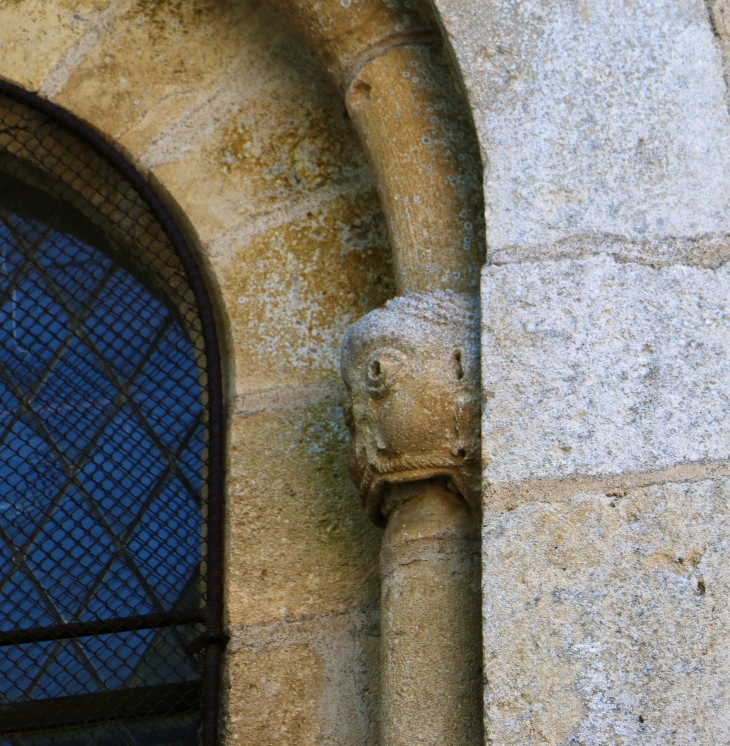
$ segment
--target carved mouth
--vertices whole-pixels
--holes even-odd
[[[360,493],[363,498],[367,512],[376,523],[383,524],[383,517],[380,510],[384,488],[390,484],[399,484],[444,476],[452,478],[458,486],[462,483],[460,476],[465,467],[473,467],[477,465],[477,460],[467,453],[463,457],[453,458],[437,454],[407,455],[390,459],[378,454],[377,458],[369,464],[364,473],[360,485]]]

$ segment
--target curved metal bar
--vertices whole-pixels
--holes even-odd
[[[167,235],[182,264],[190,287],[194,295],[201,324],[207,365],[208,401],[208,431],[209,465],[207,481],[208,492],[207,539],[207,638],[205,664],[203,746],[215,746],[218,742],[218,730],[220,691],[220,673],[223,643],[224,505],[225,466],[224,391],[220,343],[211,296],[198,259],[160,198],[136,168],[111,144],[95,130],[74,115],[37,95],[9,82],[0,80],[0,94],[25,105],[42,113],[76,135],[90,146],[125,178],[144,200]]]

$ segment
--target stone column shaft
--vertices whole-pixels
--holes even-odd
[[[368,155],[390,234],[396,287],[407,313],[375,313],[355,325],[362,334],[350,332],[343,348],[343,376],[351,394],[352,472],[371,518],[381,525],[388,522],[383,553],[383,746],[432,743],[442,746],[476,746],[481,743],[479,692],[479,622],[473,545],[462,524],[478,521],[478,348],[473,298],[485,252],[481,165],[470,116],[443,52],[441,36],[428,3],[328,0],[272,0],[309,44],[341,92],[350,117]],[[413,534],[402,527],[424,521],[438,536],[444,551],[433,560],[431,534],[412,541]],[[401,505],[403,484],[419,483],[418,494]],[[428,481],[435,478],[447,479],[459,500],[444,486]],[[404,564],[397,558],[405,553],[413,558]],[[401,529],[391,527],[392,520],[401,521]]]
[[[476,746],[482,743],[481,705],[482,681],[480,610],[480,551],[477,527],[466,505],[460,497],[447,489],[444,480],[428,480],[401,486],[396,490],[403,501],[390,515],[381,553],[382,706],[381,717],[381,743],[390,746],[432,745]]]

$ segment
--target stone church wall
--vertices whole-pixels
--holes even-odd
[[[730,119],[729,113],[730,3],[679,0],[540,3],[503,0],[434,0],[470,105],[483,156],[488,260],[482,275],[483,477],[482,578],[486,729],[491,744],[712,744],[728,742],[728,543],[730,284],[724,264],[730,256]],[[215,293],[227,354],[230,411],[227,610],[231,638],[226,675],[226,744],[376,745],[378,726],[378,530],[370,525],[348,476],[338,351],[347,326],[394,294],[388,241],[370,170],[339,96],[310,52],[268,4],[256,0],[16,0],[0,4],[0,76],[41,94],[88,122],[125,153],[162,195],[197,248]]]

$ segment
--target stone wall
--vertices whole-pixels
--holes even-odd
[[[436,0],[471,102],[486,166],[484,183],[489,261],[482,278],[483,451],[484,484],[483,583],[486,725],[490,744],[719,744],[730,740],[728,633],[727,508],[730,323],[730,279],[724,266],[730,246],[730,163],[727,146],[730,130],[726,76],[727,4],[685,0],[645,3],[515,3],[508,0]]]
[[[483,351],[486,401],[484,414],[485,518],[483,534],[484,612],[488,720],[494,744],[673,744],[725,742],[730,734],[727,640],[730,629],[727,598],[729,434],[730,278],[725,268],[714,270],[676,265],[659,269],[604,257],[489,267],[483,277]]]
[[[730,118],[728,110],[730,3],[681,0],[536,3],[505,0],[435,0],[472,109],[482,151],[489,260],[482,279],[484,525],[483,550],[485,701],[488,741],[495,744],[716,744],[730,740],[726,536],[730,458],[728,419],[730,284],[725,263],[730,253]],[[140,168],[179,217],[208,272],[226,340],[230,405],[228,619],[232,636],[227,673],[227,743],[374,745],[377,729],[378,531],[369,526],[347,477],[337,351],[346,326],[393,294],[387,243],[371,176],[340,99],[306,49],[269,7],[257,0],[16,0],[0,5],[0,75],[54,101],[95,126]]]
[[[269,6],[257,0],[16,0],[0,4],[0,76],[56,102],[93,126],[132,160],[171,207],[200,255],[217,299],[220,325],[226,344],[231,419],[228,506],[228,622],[232,637],[228,654],[226,743],[250,744],[373,744],[376,737],[378,614],[377,556],[380,532],[369,525],[346,471],[346,434],[340,410],[343,393],[338,371],[338,348],[346,326],[393,294],[388,243],[371,175],[340,98],[308,51]]]

